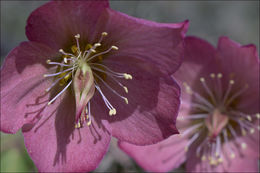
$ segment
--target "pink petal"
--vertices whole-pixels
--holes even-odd
[[[105,65],[118,72],[125,72],[131,74],[133,78],[132,80],[120,80],[128,89],[129,93],[125,94],[124,89],[117,84],[112,82],[108,77],[106,82],[116,91],[128,98],[128,104],[126,104],[124,100],[115,94],[105,86],[101,86],[104,94],[115,108],[117,110],[117,114],[113,116],[108,116],[108,110],[102,100],[99,101],[99,105],[103,105],[103,110],[107,115],[103,118],[108,120],[112,128],[112,135],[122,141],[124,141],[138,145],[145,145],[155,143],[164,139],[177,132],[175,125],[176,118],[179,107],[180,99],[179,101],[180,91],[178,86],[173,79],[168,76],[161,73],[157,68],[152,65],[130,57],[126,57],[123,59],[119,57],[111,57],[104,61]]]
[[[1,70],[1,131],[8,133],[14,133],[21,128],[23,124],[30,122],[35,120],[35,117],[32,116],[33,112],[39,109],[44,103],[48,102],[49,93],[48,95],[44,90],[49,87],[50,81],[43,78],[43,74],[47,74],[47,68],[45,67],[47,59],[55,55],[55,53],[49,48],[41,44],[33,42],[22,42],[19,46],[12,50],[6,58],[3,66]],[[40,114],[37,116],[41,116]]]
[[[125,15],[125,14],[111,10],[112,9],[107,9],[105,14],[101,17],[97,26],[96,35],[97,35],[104,31],[108,33],[107,39],[104,39],[104,45],[110,46],[114,45],[119,47],[119,51],[113,56],[118,56],[123,59],[127,57],[134,57],[141,60],[152,63],[157,65],[161,70],[171,74],[176,71],[179,67],[182,60],[183,54],[183,40],[184,34],[187,30],[188,24],[187,20],[183,23],[173,24],[158,23]],[[96,40],[99,38],[98,36]]]
[[[259,112],[259,59],[257,51],[255,45],[250,45],[242,46],[226,37],[223,37],[219,39],[218,47],[218,51],[220,55],[219,62],[222,68],[224,73],[228,75],[233,75],[233,79],[235,82],[233,89],[238,91],[245,87],[245,85],[248,85],[248,89],[241,95],[239,103],[237,106],[240,110],[250,113],[254,113]]]
[[[40,172],[88,172],[94,170],[102,159],[108,148],[110,141],[110,135],[101,124],[97,124],[95,119],[92,119],[91,127],[84,124],[84,127],[79,129],[74,129],[75,115],[75,102],[73,96],[68,92],[64,99],[59,99],[51,105],[48,111],[43,112],[44,115],[38,123],[30,129],[23,128],[23,132],[25,140],[25,144],[29,154]],[[98,112],[94,107],[94,112]]]
[[[182,139],[178,136],[174,135],[163,141],[156,144],[144,146],[138,146],[134,145],[124,142],[119,142],[119,147],[134,159],[145,171],[152,172],[168,172],[179,167],[186,159],[186,153],[184,149],[187,143],[186,139]]]
[[[36,41],[44,43],[48,45],[54,49],[58,50],[67,46],[70,42],[74,41],[74,35],[79,34],[81,35],[82,40],[88,40],[95,27],[97,20],[102,12],[105,8],[109,7],[109,2],[105,0],[103,1],[52,1],[47,3],[34,11],[30,16],[27,22],[26,30],[26,34],[29,40]]]

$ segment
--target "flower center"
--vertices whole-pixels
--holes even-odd
[[[239,111],[236,106],[239,101],[239,97],[248,89],[248,84],[238,90],[234,89],[235,82],[233,79],[229,79],[228,83],[225,82],[221,73],[216,74],[212,73],[207,78],[201,77],[200,80],[202,90],[199,92],[194,91],[186,82],[183,83],[186,93],[192,96],[191,103],[186,103],[191,106],[190,114],[183,117],[178,117],[178,120],[186,120],[189,125],[182,131],[181,136],[184,137],[188,137],[189,141],[184,150],[188,151],[191,145],[196,146],[196,155],[203,161],[209,160],[210,165],[215,166],[223,162],[223,156],[222,147],[225,146],[231,159],[236,158],[234,151],[238,149],[230,145],[230,141],[235,142],[243,149],[247,149],[247,143],[238,137],[255,133],[255,129],[260,130],[259,124],[260,114],[258,113],[252,115]]]
[[[79,128],[83,127],[83,123],[87,120],[87,125],[91,125],[91,120],[92,116],[91,111],[91,99],[93,96],[96,89],[101,96],[105,104],[109,111],[109,116],[116,115],[116,110],[114,106],[110,103],[108,99],[102,91],[100,84],[105,87],[106,87],[116,95],[122,99],[128,105],[128,99],[120,94],[109,85],[105,80],[111,80],[121,87],[125,93],[128,93],[128,88],[121,83],[120,83],[118,79],[132,79],[132,75],[125,73],[119,73],[112,70],[103,64],[103,59],[106,54],[113,50],[118,50],[118,47],[114,46],[114,45],[104,51],[101,51],[102,44],[102,40],[108,35],[106,32],[103,32],[98,42],[93,44],[87,44],[84,50],[81,49],[79,42],[80,36],[79,34],[75,35],[76,45],[71,45],[71,53],[68,53],[61,49],[59,51],[62,55],[61,62],[53,62],[48,59],[46,63],[50,65],[54,65],[55,73],[49,74],[45,74],[44,77],[53,77],[53,82],[50,87],[45,90],[48,92],[52,89],[58,84],[64,88],[54,97],[48,102],[48,106],[52,103],[73,84],[75,95],[77,107],[78,105],[83,106],[84,109],[80,108],[79,115],[76,116],[75,128]]]

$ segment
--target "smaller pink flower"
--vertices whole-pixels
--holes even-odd
[[[182,103],[179,116],[177,120],[177,125],[180,130],[180,135],[175,135],[159,143],[148,146],[137,146],[123,142],[119,142],[119,147],[131,156],[147,171],[166,172],[179,167],[181,164],[185,163],[187,172],[257,172],[258,168],[259,148],[259,132],[260,128],[259,123],[260,116],[259,111],[259,59],[255,45],[250,45],[242,46],[226,37],[220,38],[217,49],[216,49],[207,42],[194,37],[188,37],[184,40],[186,45],[185,52],[185,56],[183,64],[179,70],[174,75],[177,79],[178,83],[182,85],[182,95],[181,99]]]

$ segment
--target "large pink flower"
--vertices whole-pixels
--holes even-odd
[[[122,142],[119,143],[120,147],[136,160],[145,170],[154,171],[166,172],[178,167],[182,164],[186,162],[186,171],[191,172],[257,172],[258,168],[259,148],[259,120],[260,116],[259,111],[259,58],[256,49],[254,45],[241,46],[225,37],[220,38],[217,49],[205,41],[194,37],[187,37],[185,40],[185,56],[183,64],[180,68],[174,75],[182,86],[182,91],[180,114],[177,120],[177,126],[180,130],[180,135],[175,135],[157,144],[142,147]]]
[[[170,75],[177,70],[182,60],[183,50],[183,36],[187,29],[187,22],[176,24],[161,24],[128,16],[110,9],[107,1],[52,1],[35,10],[29,17],[26,28],[26,34],[29,40],[22,43],[8,54],[1,70],[1,131],[8,133],[16,133],[21,127],[23,132],[26,146],[39,171],[90,171],[96,168],[106,152],[112,135],[120,140],[139,145],[146,145],[160,141],[177,132],[175,125],[175,121],[179,106],[180,89]]]

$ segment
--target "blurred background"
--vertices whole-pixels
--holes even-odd
[[[120,11],[132,16],[151,20],[159,22],[170,22],[174,23],[183,21],[189,18],[190,24],[188,35],[195,35],[207,40],[214,45],[216,45],[219,37],[223,35],[227,36],[236,41],[242,44],[248,44],[252,43],[256,45],[259,52],[259,1],[113,1],[110,2],[112,9]],[[1,1],[1,64],[8,53],[22,41],[27,40],[25,33],[25,29],[26,21],[30,13],[38,7],[47,2],[45,1]],[[23,138],[20,132],[14,135],[9,135],[1,133],[1,172],[24,172],[37,171],[33,163],[28,155],[23,143]],[[142,169],[137,166],[132,160],[119,150],[117,149],[115,140],[113,140],[110,147],[109,151],[95,172],[124,172],[135,171],[142,172]],[[182,171],[182,168],[175,171]]]

